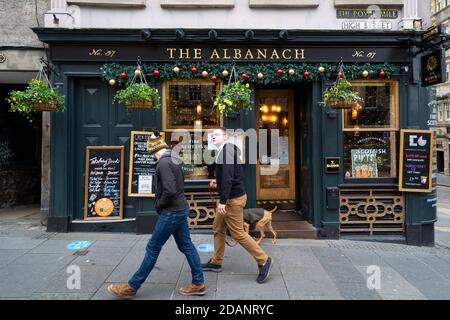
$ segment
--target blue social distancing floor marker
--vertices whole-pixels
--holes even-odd
[[[66,248],[70,250],[77,250],[84,249],[90,246],[91,244],[91,242],[89,241],[76,241],[67,245]]]
[[[214,245],[212,244],[207,243],[205,244],[201,244],[198,246],[198,250],[201,252],[214,252]]]

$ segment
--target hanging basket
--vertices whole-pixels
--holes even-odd
[[[53,101],[42,103],[36,102],[32,102],[31,104],[34,111],[45,111],[52,112],[56,110],[57,106],[57,101],[53,100]]]
[[[153,100],[148,100],[144,102],[142,101],[134,101],[126,105],[130,109],[151,109],[153,105]]]
[[[349,100],[334,98],[329,98],[326,103],[328,106],[334,109],[351,109],[355,107],[356,104],[357,106],[357,102],[353,100]]]

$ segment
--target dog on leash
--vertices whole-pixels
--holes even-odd
[[[255,229],[260,232],[260,236],[257,241],[258,245],[265,237],[265,231],[266,225],[271,233],[272,233],[273,237],[272,243],[275,244],[277,239],[277,235],[276,231],[272,228],[272,215],[277,209],[276,205],[275,208],[269,211],[262,208],[252,208],[244,209],[244,228],[245,232],[249,233],[250,229],[250,224],[256,223]]]

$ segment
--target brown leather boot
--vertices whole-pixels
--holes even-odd
[[[113,284],[108,286],[108,291],[113,295],[119,298],[124,299],[133,299],[136,295],[137,290],[134,289],[129,287],[127,283],[123,283],[121,284]]]
[[[185,295],[197,295],[201,296],[205,294],[206,292],[206,286],[203,284],[195,284],[191,283],[191,284],[185,287],[179,289],[180,294]]]

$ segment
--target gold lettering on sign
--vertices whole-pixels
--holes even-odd
[[[169,53],[169,59],[174,59],[174,53],[176,50],[176,48],[168,48],[166,49]]]
[[[179,58],[181,59],[185,58],[188,59],[190,58],[189,53],[189,49],[181,49],[180,47],[179,52]]]
[[[295,49],[295,58],[296,60],[301,59],[301,60],[305,59],[304,49]]]
[[[240,59],[242,58],[241,49],[234,49],[234,59]]]
[[[195,49],[194,50],[194,59],[201,59],[202,53],[202,49],[198,48],[197,48]]]
[[[248,49],[244,58],[245,59],[252,59],[253,61],[254,57],[250,49]]]
[[[282,55],[284,59],[290,60],[292,58],[291,53],[291,49],[285,49],[284,51],[283,49]],[[286,56],[285,53],[288,52],[289,54],[289,56]]]
[[[257,59],[262,59],[260,58],[267,59],[267,49],[257,49],[257,53],[258,53]]]
[[[170,60],[176,59],[185,60],[191,59],[198,60],[202,59],[217,60],[286,60],[305,60],[305,49],[293,48],[232,48],[212,48],[206,51],[202,48],[166,48],[167,55]],[[117,52],[112,50],[104,53],[99,49],[94,49],[89,55],[104,55],[112,58]],[[366,53],[357,51],[356,56],[363,54],[366,57],[373,59],[376,54],[375,52]],[[208,52],[211,50],[210,56],[204,56],[204,52]]]
[[[228,54],[228,49],[223,49],[223,58],[226,59],[231,59],[231,57],[226,55]]]
[[[218,49],[214,49],[212,53],[210,58],[211,60],[216,59],[220,59],[220,56],[217,50]]]
[[[101,49],[92,49],[92,51],[88,54],[91,56],[101,56],[103,52],[103,50]]]
[[[272,60],[276,59],[280,59],[278,53],[276,49],[274,49],[272,53],[271,58]]]

